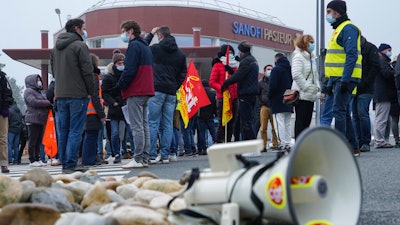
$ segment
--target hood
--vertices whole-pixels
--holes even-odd
[[[78,34],[70,32],[65,32],[67,33],[63,33],[58,36],[55,47],[59,50],[62,50],[72,43],[76,41],[82,41],[82,39]]]
[[[285,68],[289,68],[290,70],[291,65],[290,67],[290,63],[287,58],[288,57],[283,57],[277,60],[279,61],[276,62],[276,66],[280,66]]]
[[[31,74],[33,75],[28,75],[25,79],[25,87],[27,88],[31,88],[37,90],[39,90],[39,86],[38,88],[36,80],[38,76],[39,77],[41,81],[40,75],[36,74]]]
[[[159,42],[159,45],[167,52],[174,52],[178,50],[178,46],[177,45],[174,37],[172,36],[167,36]]]
[[[235,68],[239,67],[239,62],[235,59],[234,55],[233,57],[229,57],[229,66],[233,68]],[[226,65],[226,56],[222,56],[219,58],[221,62],[225,65]]]

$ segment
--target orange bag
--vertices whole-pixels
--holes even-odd
[[[49,110],[48,117],[46,125],[42,142],[44,146],[44,152],[51,158],[53,158],[57,153],[58,152],[57,143],[55,131],[55,126],[54,117],[52,111],[53,110]]]

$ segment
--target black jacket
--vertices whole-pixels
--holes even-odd
[[[115,66],[112,66],[112,70],[108,74],[103,77],[101,88],[102,86],[102,93],[105,104],[109,107],[108,111],[107,118],[113,120],[124,120],[123,112],[122,111],[121,107],[123,106],[124,102],[121,93],[120,89],[116,88],[115,88],[118,81],[122,72],[117,70]],[[112,105],[116,102],[119,104],[116,106]]]
[[[150,46],[151,51],[153,55],[154,86],[155,91],[165,93],[171,95],[176,95],[176,92],[179,88],[183,82],[186,76],[187,70],[186,61],[186,57],[183,52],[179,49],[173,36],[167,36],[162,39],[158,44],[154,44]],[[150,33],[146,36],[145,40],[149,44],[154,36]]]
[[[101,101],[99,94],[99,88],[100,74],[99,76],[100,71],[98,68],[94,68],[93,80],[94,92],[91,96],[91,101],[93,104],[96,114],[91,114],[87,115],[85,127],[85,130],[99,130],[103,128],[103,125],[101,121],[102,118],[105,118],[105,115],[103,106],[100,101]]]
[[[200,107],[198,119],[199,118],[205,120],[213,119],[216,114],[216,94],[214,90],[209,87],[208,81],[204,81],[203,84],[204,88],[211,103],[208,105],[201,108]]]
[[[269,86],[270,80],[269,82],[269,77],[265,76],[259,81],[259,98],[258,96],[259,101],[262,106],[266,106],[269,107],[269,101],[268,96]]]
[[[226,80],[224,84],[230,85],[237,82],[237,87],[238,97],[251,96],[256,96],[258,93],[258,81],[259,67],[257,62],[255,58],[247,51],[240,59],[240,63],[237,71],[234,72],[231,77]]]
[[[0,69],[0,88],[1,92],[0,103],[0,110],[4,109],[8,109],[12,104],[14,100],[13,100],[11,87],[6,77],[6,74],[2,71]]]
[[[8,132],[11,132],[15,134],[20,134],[22,130],[24,125],[23,122],[22,114],[19,108],[16,103],[13,103],[9,109],[8,125]]]
[[[395,102],[397,98],[397,92],[395,84],[395,80],[394,77],[395,71],[391,63],[390,62],[390,58],[385,55],[381,54],[380,55],[380,70],[377,74],[375,79],[374,94],[374,98],[375,102]]]
[[[287,105],[283,103],[283,95],[286,89],[291,89],[293,79],[292,81],[291,67],[289,61],[286,57],[279,58],[276,63],[276,66],[272,69],[270,77],[270,83],[269,87],[268,96],[270,101],[270,105],[271,113],[273,114],[287,112],[293,112],[293,107]]]
[[[364,39],[363,39],[361,44],[362,64],[362,76],[360,82],[357,87],[357,95],[368,93],[369,94],[373,94],[374,89],[374,85],[376,74],[379,73],[380,67],[379,56],[378,52],[377,47],[373,44]]]

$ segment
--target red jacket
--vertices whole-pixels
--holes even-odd
[[[211,71],[209,82],[210,87],[211,87],[216,90],[216,94],[217,98],[222,98],[223,96],[221,92],[221,87],[223,83],[227,78],[226,77],[226,73],[225,68],[222,62],[220,61],[215,63]],[[235,83],[236,84],[229,85],[228,89],[231,97],[233,98],[231,99],[235,99],[238,97],[237,92],[237,84]],[[232,68],[236,71],[238,69],[236,68]],[[231,77],[231,73],[230,75],[229,73],[228,78]]]

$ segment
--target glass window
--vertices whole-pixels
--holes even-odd
[[[98,40],[93,40],[92,43],[92,47],[95,48],[101,48],[102,47],[101,44],[101,39],[96,39]]]
[[[175,36],[176,44],[177,42],[178,47],[184,47],[193,46],[193,37],[183,36]]]
[[[103,48],[118,48],[119,46],[119,41],[117,37],[112,37],[114,38],[105,38],[103,39],[104,44]]]

